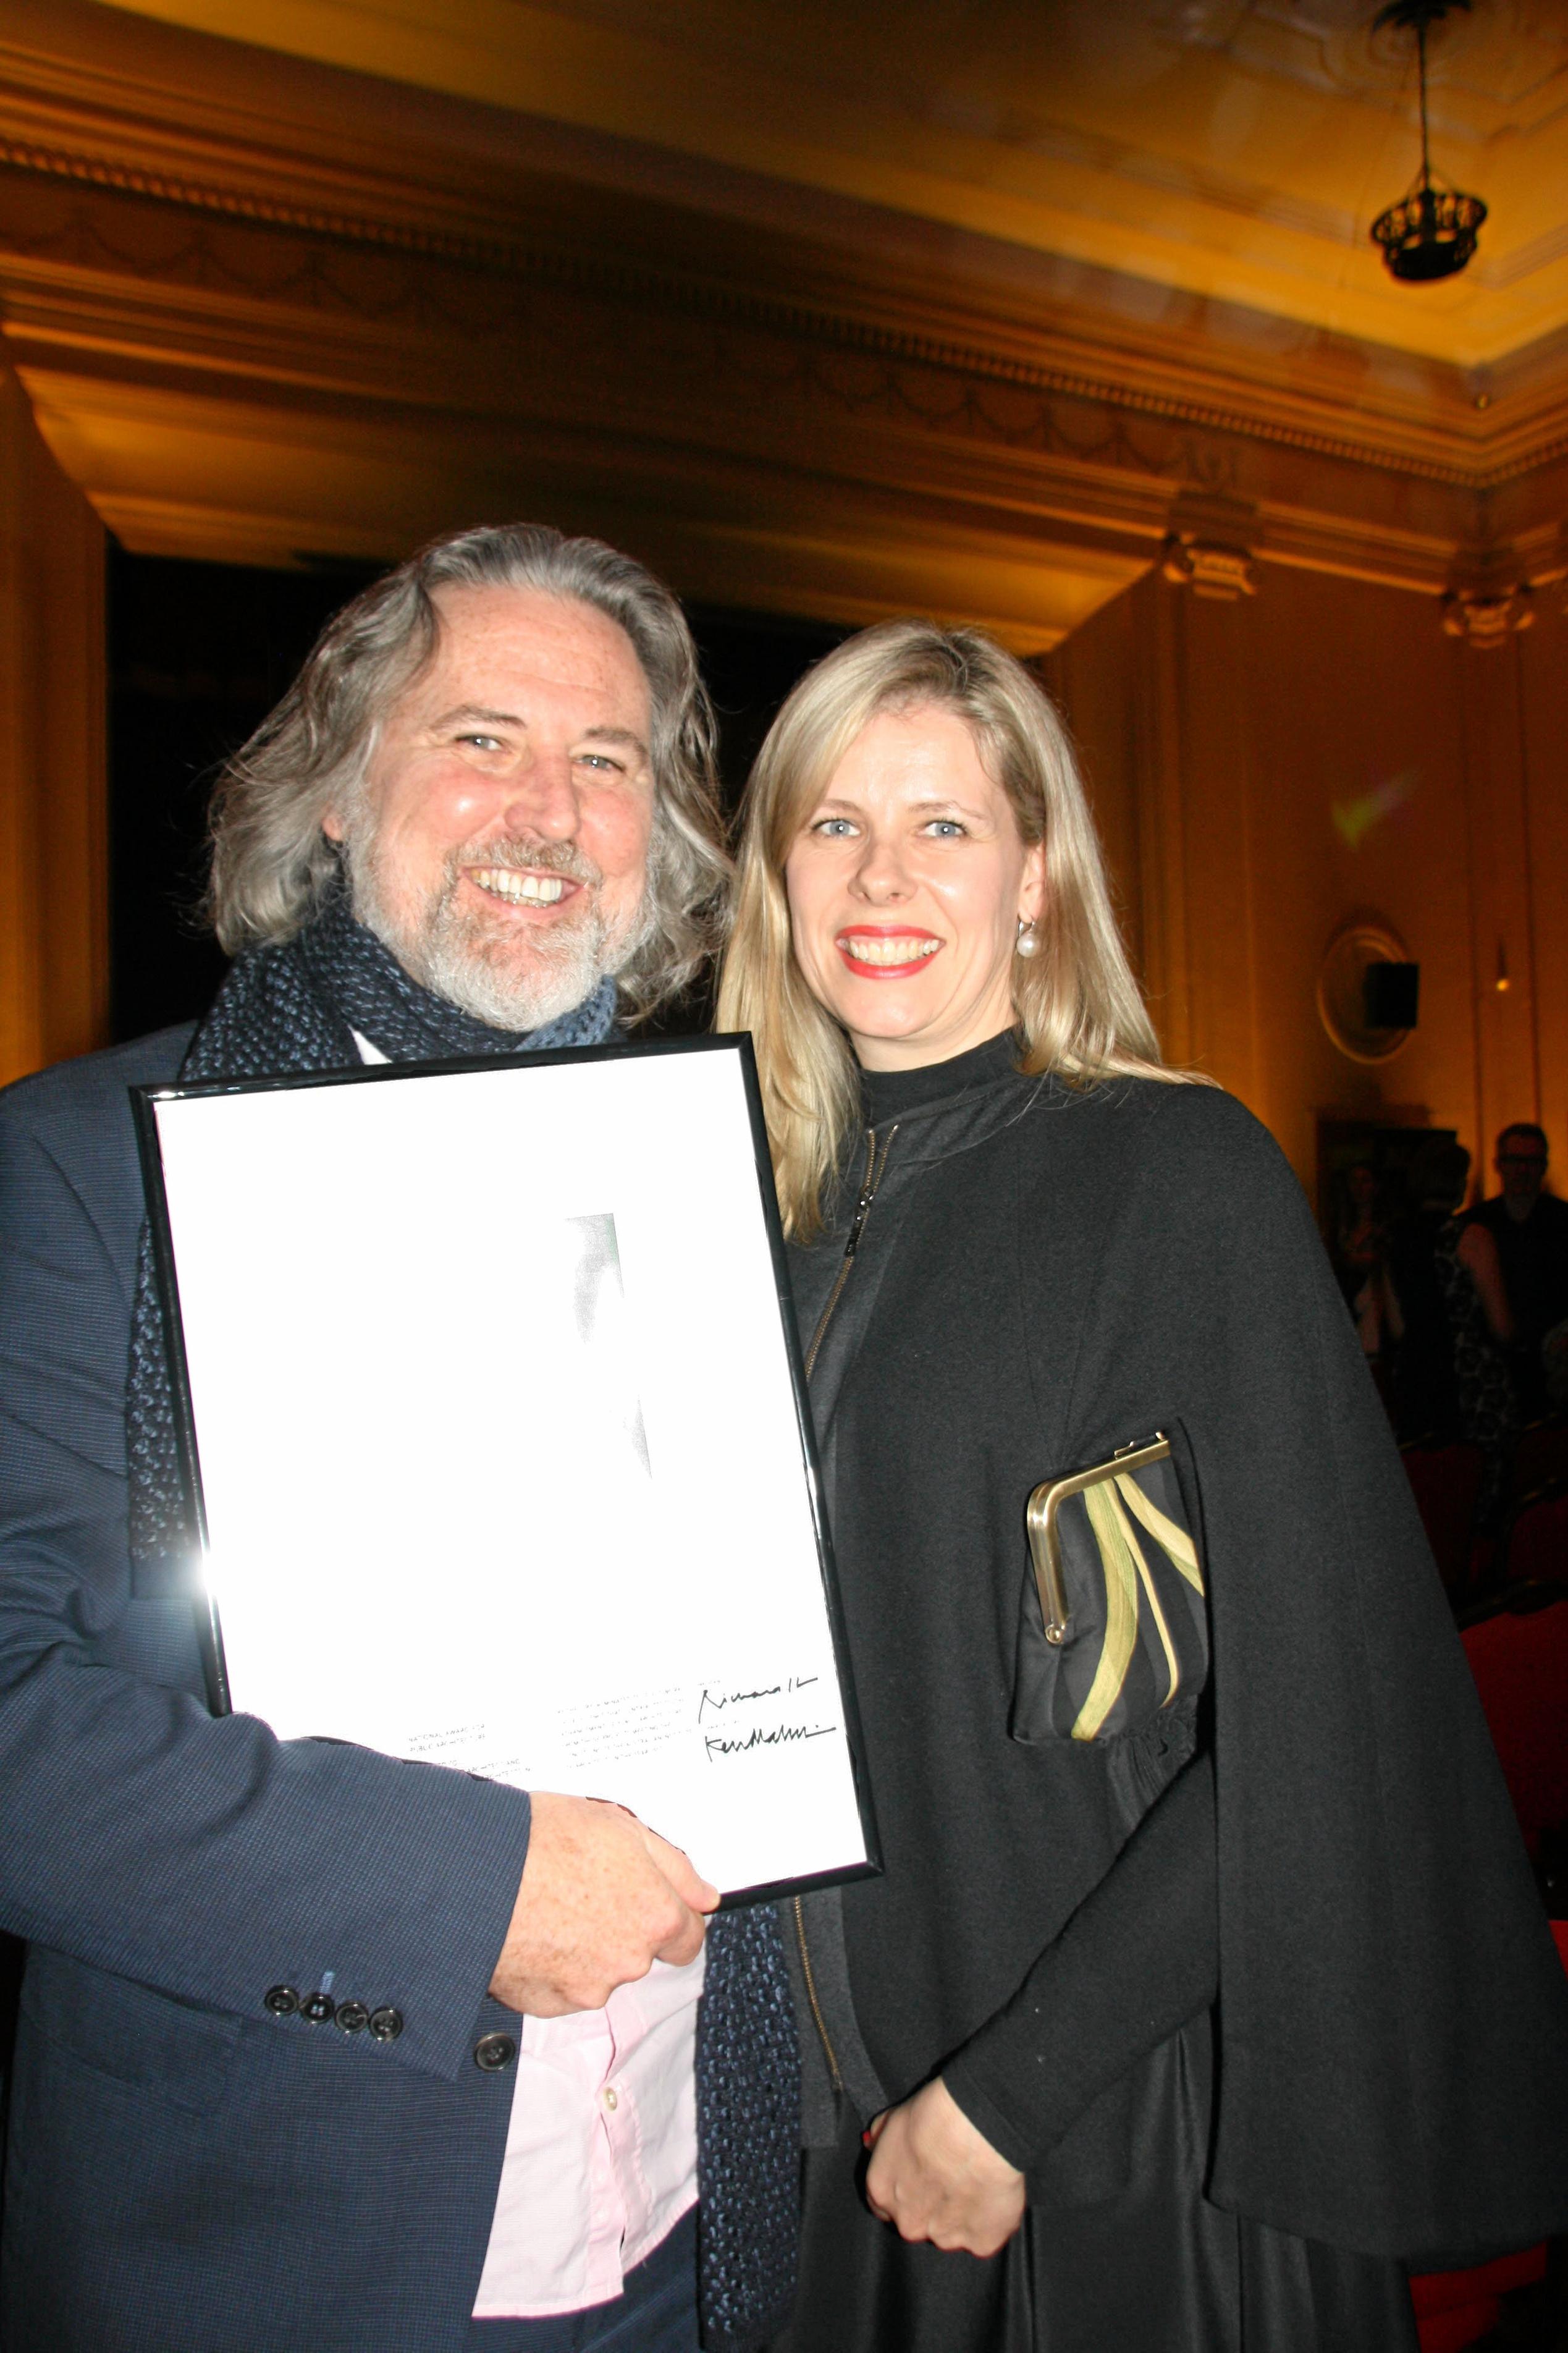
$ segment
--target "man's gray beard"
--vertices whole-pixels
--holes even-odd
[[[487,844],[481,853],[450,853],[440,890],[409,922],[393,914],[381,890],[379,830],[373,820],[351,828],[342,844],[353,913],[392,953],[410,976],[441,998],[498,1030],[534,1031],[583,1004],[604,978],[622,971],[647,937],[649,920],[646,896],[624,938],[612,939],[601,909],[594,904],[584,921],[536,934],[524,965],[510,961],[506,943],[485,932],[478,914],[467,918],[457,902],[463,864],[524,867],[561,873],[589,886],[602,880],[598,870],[579,853],[514,842]]]

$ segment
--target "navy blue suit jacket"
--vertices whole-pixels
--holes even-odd
[[[486,1996],[526,1857],[530,1802],[521,1791],[322,1739],[280,1743],[255,1718],[208,1715],[188,1602],[131,1598],[123,1413],[129,1329],[142,1194],[126,1088],[174,1076],[190,1033],[174,1029],[26,1079],[0,1096],[0,1926],[29,1940],[11,2112],[5,2297],[7,2353],[438,2353],[463,2345],[491,2221],[515,2074],[474,2064],[478,2038],[517,2021]],[[331,1973],[331,1993],[402,2014],[395,2041],[268,2012],[268,1988],[316,1989]],[[277,1600],[305,1641],[366,1599],[300,1582],[278,1561]]]

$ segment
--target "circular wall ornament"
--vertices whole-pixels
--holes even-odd
[[[1410,1029],[1371,1029],[1365,1019],[1364,976],[1370,965],[1382,963],[1404,964],[1411,961],[1407,949],[1395,934],[1377,923],[1359,922],[1348,925],[1331,942],[1321,965],[1316,991],[1317,1008],[1324,1029],[1333,1045],[1348,1058],[1361,1064],[1378,1064],[1394,1058],[1409,1040]]]

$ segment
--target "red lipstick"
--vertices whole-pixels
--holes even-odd
[[[892,980],[906,977],[923,970],[943,945],[940,937],[922,928],[907,924],[889,925],[857,924],[838,932],[834,943],[847,969],[857,976],[873,980]],[[897,961],[888,960],[888,944],[895,943],[914,949]],[[868,955],[858,952],[857,944],[872,951]]]

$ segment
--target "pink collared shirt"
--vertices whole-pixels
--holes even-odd
[[[646,2258],[696,2200],[695,2022],[705,1958],[678,1969],[656,1961],[647,1978],[616,1989],[605,2009],[552,2019],[524,2018],[507,2145],[487,2255],[474,2309],[474,2318],[544,2316],[601,2304],[621,2294],[624,2274]]]

